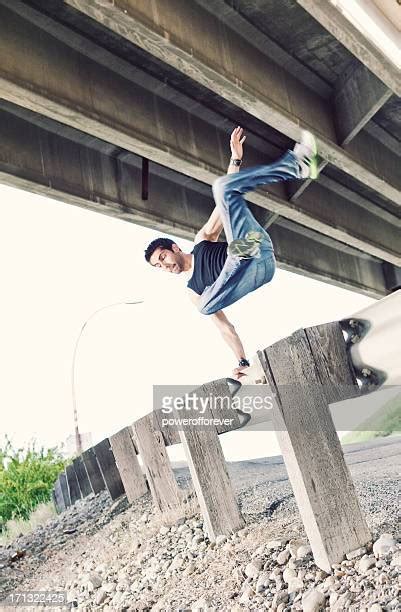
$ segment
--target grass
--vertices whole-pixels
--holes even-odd
[[[347,444],[359,442],[365,442],[377,438],[395,435],[401,435],[401,393],[384,404],[378,411],[359,426],[357,431],[348,432],[341,440],[341,444]]]
[[[27,519],[11,519],[5,524],[5,528],[0,536],[0,545],[5,546],[13,541],[21,534],[25,535],[35,530],[39,525],[43,525],[50,519],[54,518],[57,514],[52,502],[45,503],[39,503]]]
[[[16,520],[20,519],[27,520],[38,505],[50,501],[52,488],[58,476],[65,466],[66,462],[57,448],[44,449],[43,447],[37,449],[34,442],[29,444],[26,448],[15,448],[7,437],[4,447],[0,447],[0,533],[4,531],[10,520]]]

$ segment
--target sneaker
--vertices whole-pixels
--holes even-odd
[[[302,129],[300,143],[296,143],[294,147],[294,153],[298,158],[300,169],[300,178],[304,178],[317,179],[319,174],[318,163],[318,152],[316,140],[314,136],[311,132]]]
[[[236,239],[231,242],[228,246],[227,251],[229,255],[236,256],[241,259],[256,258],[260,258],[260,244],[263,239],[263,233],[256,231],[249,231],[243,239]]]

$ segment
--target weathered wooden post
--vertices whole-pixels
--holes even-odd
[[[111,448],[109,438],[106,438],[93,447],[100,469],[108,491],[112,499],[114,500],[121,496],[125,493],[124,487],[116,464],[113,452]]]
[[[135,445],[141,456],[153,500],[160,512],[172,510],[177,510],[181,505],[183,498],[183,494],[179,489],[170,463],[162,433],[158,427],[157,423],[157,419],[152,412],[136,421],[132,424],[132,428]]]
[[[193,407],[185,406],[185,410],[181,411],[174,409],[174,415],[177,420],[177,428],[184,448],[196,494],[205,523],[209,538],[214,541],[218,535],[227,535],[243,527],[244,521],[240,513],[229,476],[218,434],[237,428],[240,422],[238,415],[231,407],[232,394],[226,379],[221,379],[202,386],[191,392],[196,398],[196,406],[202,405],[202,411]],[[179,422],[181,418],[188,419],[189,423]],[[196,421],[191,423],[191,419]]]
[[[82,458],[87,471],[88,477],[92,488],[94,493],[97,494],[106,488],[106,484],[101,471],[99,465],[94,449],[91,447],[82,453]]]
[[[71,501],[70,499],[68,486],[65,472],[62,472],[59,476],[59,482],[64,504],[66,508],[71,505]]]
[[[313,553],[316,564],[324,570],[330,573],[332,564],[340,561],[346,553],[367,543],[371,537],[360,507],[328,406],[329,402],[338,401],[358,394],[357,383],[347,358],[344,339],[338,324],[328,324],[304,330],[299,330],[292,335],[259,352],[258,356],[275,399],[273,403],[273,421],[288,474]]]
[[[93,492],[88,476],[85,465],[83,461],[82,456],[80,456],[73,459],[73,463],[82,495],[82,497],[86,497],[88,495]]]
[[[52,492],[52,497],[54,505],[56,509],[57,513],[60,513],[66,509],[66,507],[62,493],[60,483],[60,479],[58,478],[55,483]]]
[[[132,437],[132,431],[130,427],[125,427],[109,438],[114,455],[127,497],[128,501],[132,502],[143,495],[147,493],[148,489],[147,483],[142,471],[137,456],[137,452]]]
[[[74,504],[77,500],[81,499],[81,492],[78,481],[77,476],[73,464],[67,465],[65,470],[71,504]]]

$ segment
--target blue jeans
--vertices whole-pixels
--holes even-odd
[[[222,270],[215,282],[203,291],[198,302],[198,310],[203,314],[207,315],[212,314],[232,304],[252,291],[269,282],[273,277],[276,267],[273,244],[267,232],[255,219],[244,200],[243,195],[261,185],[287,180],[299,178],[299,165],[293,151],[288,151],[280,158],[271,164],[260,165],[245,169],[238,172],[222,176],[215,180],[212,187],[215,203],[218,208],[228,243],[235,239],[242,238],[250,231],[257,231],[263,233],[263,239],[260,245],[261,258],[240,259],[240,257],[228,255]]]

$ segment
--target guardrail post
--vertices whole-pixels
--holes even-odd
[[[93,447],[102,475],[108,491],[112,499],[114,500],[121,496],[125,493],[124,487],[117,467],[112,449],[111,448],[109,438],[106,438]]]
[[[89,480],[94,493],[97,494],[106,488],[106,484],[101,471],[99,465],[94,449],[91,447],[82,453],[83,462],[86,468]]]
[[[151,413],[132,423],[132,428],[135,445],[141,456],[153,500],[160,512],[168,511],[180,507],[183,499],[183,494],[179,489],[169,459],[162,433],[155,424],[156,419],[155,414]]]
[[[91,493],[92,493],[92,488],[88,476],[85,465],[83,461],[82,456],[79,456],[73,459],[73,463],[82,495],[82,497],[85,497]]]
[[[331,565],[342,560],[345,554],[366,544],[371,537],[360,507],[328,406],[329,401],[344,399],[335,389],[337,379],[351,382],[351,393],[355,383],[348,367],[338,333],[331,327],[319,326],[315,329],[301,330],[258,353],[269,385],[277,400],[273,402],[273,421],[288,474],[311,547],[317,565],[327,572],[331,572]],[[332,376],[335,383],[329,383]]]
[[[148,492],[148,488],[146,480],[142,472],[137,456],[137,452],[131,434],[133,430],[129,427],[125,427],[115,434],[109,437],[110,442],[122,481],[126,492],[127,498],[130,503]]]
[[[183,446],[197,497],[209,537],[213,542],[219,534],[228,535],[244,526],[244,521],[241,515],[236,501],[219,438],[218,432],[228,431],[239,424],[238,414],[231,408],[231,391],[225,378],[203,385],[192,392],[197,398],[198,405],[203,399],[201,415],[197,409],[185,407],[185,411],[181,412],[174,410],[174,414],[177,419],[183,416],[188,419],[195,419],[201,416],[204,423],[216,419],[220,420],[218,424],[205,425],[181,424],[177,426]],[[225,418],[231,422],[231,426],[224,423]]]
[[[69,493],[70,501],[72,506],[77,500],[81,499],[81,492],[78,481],[77,476],[73,464],[69,464],[71,465],[66,466],[66,475]]]
[[[59,476],[59,482],[62,495],[65,507],[66,508],[70,506],[71,502],[69,492],[66,475],[65,472],[61,472]]]

